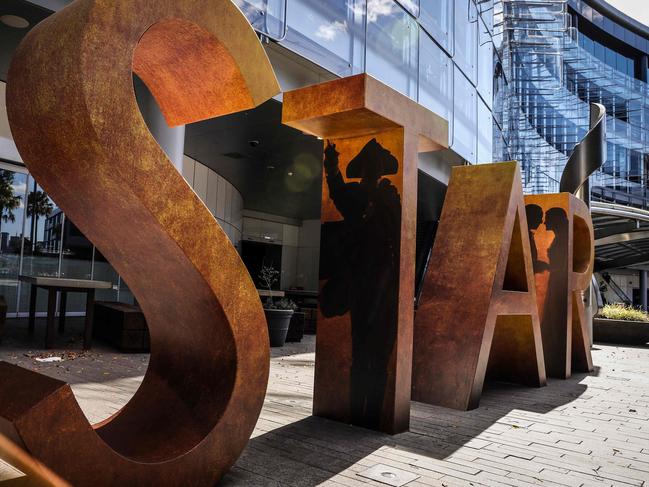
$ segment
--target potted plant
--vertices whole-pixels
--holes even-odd
[[[295,304],[291,300],[283,299],[275,302],[272,295],[272,287],[278,280],[279,272],[272,266],[267,266],[263,265],[259,277],[263,284],[268,289],[269,294],[264,305],[264,311],[266,317],[271,347],[280,347],[284,345],[292,316],[296,308]]]

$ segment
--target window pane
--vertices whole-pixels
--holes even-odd
[[[93,246],[91,242],[87,239],[70,219],[66,215],[62,229],[62,256],[60,277],[64,278],[81,279],[92,279],[92,268]],[[67,299],[67,310],[71,312],[81,312],[85,311],[85,305],[86,295],[81,293],[69,293]]]
[[[478,30],[477,13],[476,8],[473,2],[469,0],[455,0],[455,15],[454,44],[455,48],[453,61],[458,65],[473,84],[477,83],[477,61],[478,39]]]
[[[452,31],[451,27],[453,8],[453,0],[425,0],[421,6],[419,22],[424,29],[450,54],[452,54]]]
[[[605,54],[605,48],[599,43],[595,41],[594,42],[594,53],[597,58],[602,61],[605,62],[606,59]]]
[[[92,279],[96,280],[107,281],[113,283],[113,289],[103,290],[96,290],[96,300],[107,301],[118,301],[117,291],[119,284],[119,277],[116,271],[98,249],[95,248],[94,255]]]
[[[280,38],[284,35],[285,27],[285,21],[284,0],[233,0],[236,5],[240,8],[251,24],[256,30],[276,39]]]
[[[477,163],[487,163],[493,161],[492,147],[494,138],[493,133],[493,122],[491,112],[486,104],[482,100],[478,98],[478,140]]]
[[[494,0],[482,0],[477,3],[478,7],[478,11],[482,20],[486,26],[489,33],[493,34],[494,3]]]
[[[63,218],[63,213],[35,181],[30,175],[27,181],[26,214],[24,230],[22,274],[32,276],[40,276],[59,277],[60,243],[60,229],[57,225]],[[29,308],[30,285],[21,284],[19,312],[28,312]],[[46,311],[47,305],[47,292],[39,291],[37,302],[37,311]]]
[[[450,125],[453,110],[452,101],[452,63],[450,59],[444,52],[425,32],[420,32],[420,48],[419,103],[448,120]]]
[[[493,81],[493,45],[489,35],[483,23],[479,21],[480,33],[480,41],[478,63],[478,91],[482,96],[482,97],[490,107],[492,103]]]
[[[420,12],[420,0],[397,0],[403,7],[415,17],[418,17]]]
[[[326,2],[315,0],[289,0],[287,7],[287,20],[289,28],[285,39],[281,44],[305,57],[341,76],[347,76],[362,71],[363,61],[365,0],[333,0]]]
[[[0,294],[4,296],[8,309],[8,313],[15,313],[19,286],[18,277],[20,273],[20,260],[24,219],[27,182],[27,175],[8,170],[0,169],[0,176]]]
[[[371,75],[410,97],[415,98],[417,94],[417,81],[418,27],[416,22],[395,2],[383,0],[369,0],[368,5],[367,24],[367,72]]]
[[[454,96],[453,139],[452,148],[469,162],[475,162],[476,156],[476,142],[477,122],[476,93],[475,89],[469,81],[456,66],[454,72]]]

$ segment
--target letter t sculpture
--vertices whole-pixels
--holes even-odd
[[[340,421],[394,434],[408,430],[409,423],[412,356],[418,153],[440,150],[448,146],[448,125],[445,120],[366,74],[362,74],[289,92],[284,95],[283,123],[324,139],[324,168],[321,221],[320,281],[315,372],[314,414]]]

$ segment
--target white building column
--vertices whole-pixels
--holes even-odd
[[[185,125],[174,127],[169,127],[155,99],[146,87],[143,82],[136,82],[136,87],[138,102],[144,119],[150,131],[158,143],[170,159],[178,171],[182,174],[182,169],[184,152],[185,134]]]

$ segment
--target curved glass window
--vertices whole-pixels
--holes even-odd
[[[454,1],[450,0],[426,0],[421,7],[419,21],[421,25],[449,54],[453,54],[452,30],[453,12]]]
[[[494,77],[493,67],[494,63],[493,43],[491,42],[491,38],[484,23],[480,20],[479,25],[480,31],[478,53],[478,64],[477,85],[478,91],[489,107],[492,105],[492,100]]]
[[[414,19],[398,4],[391,0],[369,0],[367,6],[367,36],[366,59],[366,71],[373,76],[413,99],[417,96],[418,66],[418,26]]]
[[[283,45],[331,71],[341,76],[348,76],[362,71],[364,62],[364,33],[365,0],[332,0],[325,2],[318,0],[288,0],[287,7],[287,16],[288,30]]]
[[[419,94],[418,99],[419,103],[448,120],[450,125],[453,112],[453,65],[450,59],[442,49],[424,32],[420,32],[420,54],[419,77]]]
[[[474,3],[469,0],[455,0],[454,60],[457,65],[475,86],[477,79],[477,64],[478,42],[478,21],[477,10]]]
[[[454,97],[453,95],[454,104],[452,149],[471,163],[475,163],[476,159],[477,110],[476,101],[477,96],[475,88],[456,66],[454,72]]]
[[[286,0],[232,0],[237,5],[247,18],[251,24],[257,31],[267,35],[274,39],[280,39],[285,35],[286,21],[285,22],[286,13],[285,8]]]
[[[415,17],[418,17],[420,12],[420,0],[397,0],[403,7]]]

